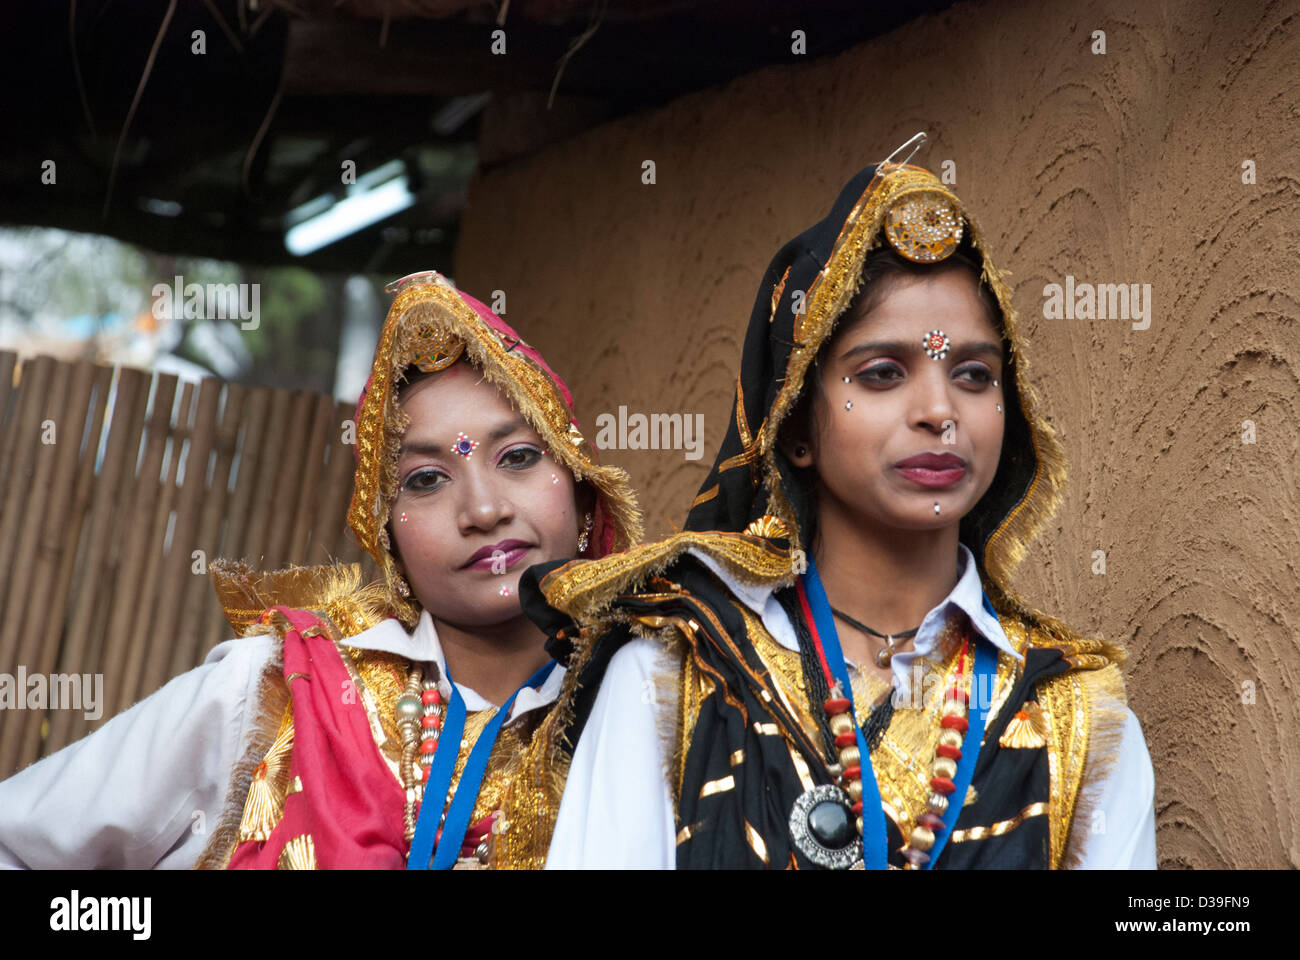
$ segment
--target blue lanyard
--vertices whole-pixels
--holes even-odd
[[[517,696],[526,687],[537,687],[543,684],[557,664],[552,660],[517,689],[496,713],[478,738],[464,768],[443,824],[442,839],[434,850],[439,825],[446,803],[466,722],[466,706],[447,668],[446,673],[452,691],[429,778],[425,786],[421,808],[407,863],[407,870],[435,869],[442,870],[455,866],[493,746]]]
[[[887,836],[885,818],[867,744],[857,717],[849,674],[830,606],[813,559],[808,557],[808,568],[801,581],[813,618],[813,626],[820,641],[828,664],[851,706],[860,758],[863,812],[863,864],[868,869],[886,869],[888,865]],[[985,726],[988,705],[980,691],[992,691],[991,682],[986,686],[979,681],[982,676],[992,677],[996,670],[996,653],[989,643],[974,643],[976,649],[971,688],[974,694],[968,714],[969,727],[953,782],[956,788],[943,818],[945,828],[936,837],[926,869],[934,868],[960,814],[963,800],[971,783]]]

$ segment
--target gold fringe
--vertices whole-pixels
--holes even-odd
[[[1061,866],[1066,869],[1077,868],[1082,862],[1085,847],[1107,778],[1112,775],[1117,765],[1128,713],[1123,677],[1117,665],[1109,665],[1101,669],[1076,672],[1089,703],[1091,726],[1087,755],[1071,818]]]
[[[241,637],[264,629],[259,622],[262,612],[279,605],[322,612],[335,623],[344,636],[352,636],[378,624],[390,614],[387,608],[387,592],[381,584],[361,585],[362,571],[359,564],[338,562],[312,566],[291,565],[275,571],[260,572],[244,560],[216,559],[210,565],[210,572],[219,602],[236,635]]]
[[[256,713],[251,725],[251,734],[244,754],[234,767],[223,810],[207,844],[195,864],[195,869],[225,869],[236,847],[246,799],[253,781],[254,773],[279,733],[281,722],[290,704],[290,694],[283,675],[283,640],[279,637],[263,669],[256,696]]]

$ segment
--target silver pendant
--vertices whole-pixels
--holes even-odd
[[[856,829],[854,815],[844,792],[834,784],[823,784],[806,791],[795,802],[789,820],[790,833],[796,847],[814,864],[829,869],[849,869],[862,858],[862,840]]]

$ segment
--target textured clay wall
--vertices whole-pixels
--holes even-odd
[[[975,212],[1013,283],[1040,391],[1070,457],[1070,485],[1061,511],[1019,570],[1017,587],[1028,600],[1077,626],[1127,643],[1130,702],[1143,726],[1156,770],[1159,857],[1167,867],[1300,867],[1300,741],[1296,736],[1299,680],[1298,330],[1300,16],[1298,3],[1083,4],[1061,13],[1028,1],[960,5],[829,60],[774,67],[566,141],[476,182],[459,250],[457,280],[473,294],[506,291],[509,320],[569,379],[589,438],[601,412],[702,413],[704,457],[689,462],[682,451],[606,451],[604,457],[629,469],[646,505],[651,536],[671,531],[698,490],[726,423],[743,332],[762,271],[779,245],[822,215],[847,177],[923,128],[934,143],[916,159],[933,169],[954,161],[957,191]],[[1043,286],[1076,282],[1151,284],[1150,328],[1124,320],[1045,319]],[[656,184],[641,183],[645,160],[656,162]],[[1091,34],[1105,30],[1105,54],[1092,53]],[[1243,183],[1244,161],[1254,161],[1256,183]]]

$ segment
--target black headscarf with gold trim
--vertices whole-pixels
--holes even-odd
[[[1064,479],[1064,458],[1051,427],[1036,413],[1037,399],[1023,376],[1024,346],[1002,273],[993,265],[978,226],[957,197],[931,173],[919,167],[894,165],[880,176],[876,165],[861,170],[842,190],[827,216],[780,248],[763,276],[748,327],[732,414],[721,448],[684,524],[686,530],[739,532],[766,515],[784,520],[793,546],[806,549],[814,519],[805,477],[784,457],[777,443],[780,428],[800,398],[812,363],[859,290],[864,263],[871,251],[887,243],[889,215],[912,202],[947,204],[960,220],[960,240],[947,253],[963,250],[982,267],[982,279],[998,301],[1004,352],[1004,393],[1008,397],[1002,452],[996,476],[984,496],[960,523],[960,538],[975,554],[982,580],[1009,599],[1011,573],[1033,537],[1058,506]]]

